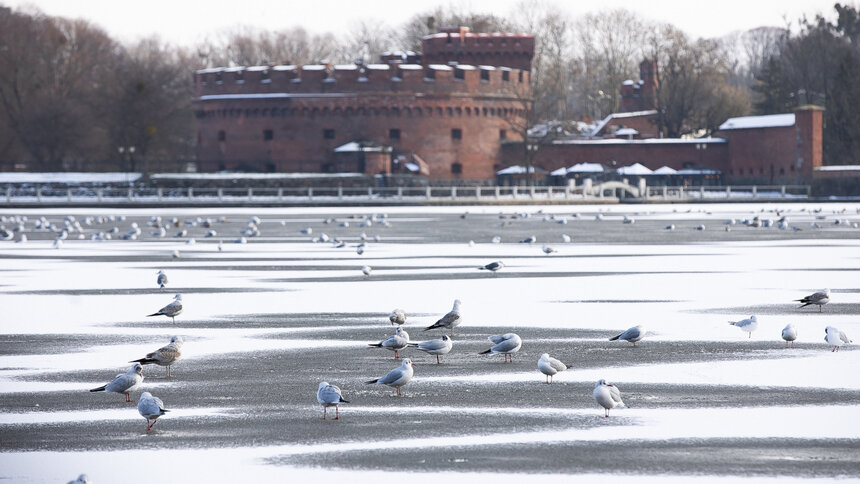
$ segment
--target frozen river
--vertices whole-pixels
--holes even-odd
[[[538,473],[545,482],[569,482],[570,475],[585,476],[589,482],[723,480],[809,480],[860,477],[860,287],[860,204],[789,204],[241,209],[45,209],[0,211],[5,228],[17,241],[0,242],[0,478],[15,482],[66,482],[85,472],[95,482],[239,482],[323,479],[437,481],[440,474],[455,482],[514,482]],[[400,365],[389,351],[367,347],[393,333],[388,312],[402,307],[412,341],[437,338],[448,331],[421,331],[447,312],[456,298],[462,301],[463,322],[456,330],[453,349],[438,366],[434,357],[410,348],[402,353],[415,361],[415,376],[398,399],[389,387],[363,384]],[[184,338],[183,357],[167,379],[163,367],[146,365],[141,389],[162,399],[170,411],[148,432],[135,404],[114,393],[89,393],[129,368],[130,361],[166,344],[173,334]],[[320,380],[340,386],[346,399],[339,421],[324,421],[315,394]],[[591,395],[599,378],[619,386],[628,409],[613,409],[607,420]],[[512,362],[478,353],[490,347],[489,335],[518,332],[524,343]],[[570,366],[546,386],[536,363],[547,352]],[[836,326],[858,342],[833,353],[824,340],[826,326]],[[639,323],[649,331],[637,347],[607,338]],[[824,288],[832,289],[831,303],[799,309],[795,300]],[[145,317],[168,303],[179,292],[185,309],[177,318]],[[795,349],[786,349],[779,333],[790,322],[799,330]],[[752,316],[760,322],[751,336],[726,323]],[[236,242],[254,216],[259,234]],[[494,274],[476,268],[498,259],[506,266]],[[60,245],[54,241],[66,218],[72,228]],[[159,268],[170,278],[164,291],[155,284]],[[135,222],[141,231],[135,240],[121,240]],[[150,222],[160,216],[165,236]],[[356,251],[364,233],[367,239],[361,255]]]

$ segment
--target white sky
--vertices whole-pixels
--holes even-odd
[[[156,34],[166,41],[181,45],[192,45],[203,40],[206,36],[236,25],[244,25],[275,30],[299,25],[314,33],[331,32],[335,34],[348,29],[358,20],[378,20],[393,26],[399,25],[417,13],[422,13],[438,5],[454,5],[461,9],[479,12],[494,12],[508,17],[520,0],[472,0],[456,2],[444,0],[326,0],[321,2],[272,0],[151,0],[144,2],[130,2],[122,0],[0,0],[0,4],[15,8],[28,5],[35,6],[50,15],[87,19],[104,28],[115,38],[125,42]],[[763,26],[786,26],[786,19],[793,22],[805,14],[812,19],[818,12],[834,19],[833,5],[837,0],[725,0],[718,2],[682,0],[602,0],[596,3],[577,0],[558,0],[551,3],[575,17],[585,13],[623,8],[636,12],[647,18],[671,23],[695,37],[718,37],[734,31]]]

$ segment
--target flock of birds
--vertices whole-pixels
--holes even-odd
[[[411,348],[435,357],[437,365],[442,363],[441,358],[452,351],[456,327],[461,323],[460,300],[455,300],[453,309],[423,330],[446,329],[451,331],[437,339],[413,342],[403,326],[407,318],[405,311],[396,308],[389,316],[390,322],[397,326],[394,334],[368,347],[393,350],[395,360],[400,359],[400,351]],[[173,336],[168,344],[134,361],[129,370],[90,392],[111,392],[123,395],[126,402],[132,402],[130,394],[140,388],[144,380],[143,365],[153,364],[166,367],[166,376],[171,377],[171,367],[181,359],[183,341],[180,336]],[[214,224],[227,222],[225,216],[215,219],[198,217],[182,222],[177,218],[152,217],[148,223],[151,237],[162,238],[170,236],[182,239],[190,246],[197,241],[189,235],[189,229],[199,227],[206,229],[204,238],[219,237]],[[73,216],[67,216],[59,223],[51,223],[43,216],[33,222],[31,230],[54,232],[53,246],[59,249],[68,238],[85,239],[85,227],[127,220],[123,216],[89,217],[78,220]],[[411,358],[403,358],[398,366],[382,376],[365,382],[370,385],[383,385],[394,388],[397,396],[402,396],[401,389],[414,378],[414,363]],[[520,336],[513,332],[489,337],[491,347],[479,353],[483,355],[503,355],[505,362],[511,362],[524,343]],[[724,223],[726,232],[738,225],[755,228],[802,229],[790,223],[785,213],[776,212],[776,219],[758,215],[747,219],[729,219]],[[602,379],[594,384],[593,397],[608,419],[611,409],[625,406],[618,388]],[[147,431],[151,431],[158,418],[169,412],[162,400],[148,392],[141,392],[137,407],[139,414],[146,419]],[[1,216],[0,221],[0,240],[27,242],[27,216]],[[323,420],[327,419],[327,409],[335,408],[335,420],[339,419],[339,405],[347,403],[338,387],[324,381],[319,383],[316,397],[324,411]],[[142,237],[143,229],[136,223],[132,223],[128,231],[123,232],[116,226],[108,230],[90,231],[89,240],[100,241],[113,239],[136,240]],[[552,384],[554,376],[568,369],[568,365],[544,352],[537,361],[537,368],[545,377],[545,384]],[[231,242],[245,245],[248,240],[261,235],[261,219],[253,216]],[[646,335],[645,327],[637,325],[611,337],[610,341],[627,341],[635,347]],[[836,352],[842,346],[852,342],[845,332],[827,325],[824,339]],[[173,301],[148,316],[167,316],[174,322],[183,309],[181,294],[176,294]],[[330,243],[337,248],[348,247],[346,241],[321,233],[315,235],[311,226],[299,230],[302,235],[313,236],[310,240],[316,243]],[[817,304],[819,311],[830,301],[830,290],[826,289],[797,300],[804,307]],[[392,226],[385,214],[353,218],[352,223],[361,227]],[[751,335],[759,326],[755,315],[743,320],[728,322]],[[794,324],[788,324],[780,333],[788,349],[798,339],[798,331]],[[351,246],[358,255],[363,255],[370,241],[380,242],[380,236],[369,237],[362,231],[358,243]],[[494,274],[505,268],[504,261],[497,260],[477,268]],[[512,214],[509,219],[500,214],[499,227],[510,226],[513,220],[530,217],[534,214]],[[545,214],[542,221],[566,225],[569,218]],[[810,227],[815,229],[824,226],[825,216],[818,210]],[[158,271],[156,283],[163,290],[168,284],[166,272]],[[859,228],[857,223],[838,218],[831,224]],[[552,245],[543,244],[540,248],[546,256],[559,252]],[[338,222],[332,218],[323,222],[349,228],[350,221]],[[537,237],[533,235],[518,241],[524,244],[537,244]],[[368,264],[360,268],[365,278],[369,278],[373,270]],[[625,215],[621,223],[634,224],[637,219]],[[561,243],[571,243],[570,235],[561,234]],[[501,237],[495,234],[490,242],[501,243]],[[217,249],[222,251],[222,242],[229,239],[219,238]],[[604,214],[597,213],[593,220],[604,220]],[[173,250],[173,259],[182,256],[178,250]],[[702,224],[693,228],[701,231],[707,228]],[[670,224],[664,229],[675,230],[677,226]],[[83,474],[77,482],[88,482]],[[573,220],[581,217],[573,214]]]

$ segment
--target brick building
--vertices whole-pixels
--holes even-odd
[[[492,178],[501,165],[501,145],[519,137],[512,127],[523,122],[524,100],[530,96],[529,69],[534,50],[534,36],[519,34],[474,34],[465,29],[448,29],[424,38],[422,63],[403,63],[404,56],[389,54],[382,56],[386,63],[363,65],[280,65],[208,69],[195,72],[195,113],[198,123],[198,163],[201,171],[237,170],[271,172],[339,172],[344,165],[335,150],[351,142],[383,147],[375,151],[358,150],[355,166],[369,174],[388,173],[393,160],[402,160],[404,166],[420,160],[433,179]],[[404,60],[415,62],[420,58],[412,52]]]

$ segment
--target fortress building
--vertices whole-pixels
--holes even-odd
[[[380,64],[322,65],[275,65],[208,69],[195,72],[195,113],[198,129],[198,161],[201,172],[229,170],[269,172],[360,172],[370,174],[388,173],[394,169],[419,171],[435,179],[490,179],[501,166],[501,144],[522,139],[515,126],[522,126],[526,100],[531,96],[529,71],[534,49],[534,36],[521,34],[477,34],[463,28],[446,29],[423,39],[423,53],[384,54]]]

